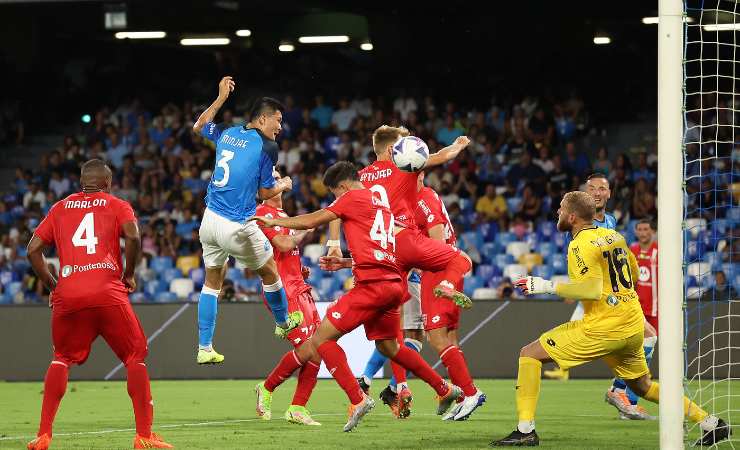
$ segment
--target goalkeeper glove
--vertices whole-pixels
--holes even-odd
[[[555,294],[555,283],[552,281],[544,279],[540,277],[527,276],[516,281],[514,285],[522,291],[525,295],[544,294]]]

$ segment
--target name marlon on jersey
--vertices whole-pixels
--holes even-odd
[[[117,270],[116,266],[109,262],[105,261],[103,262],[86,264],[81,266],[77,265],[66,265],[62,267],[61,274],[63,278],[69,277],[71,275],[75,273],[80,273],[92,270],[96,270],[105,269],[113,271]]]
[[[91,200],[69,200],[64,202],[64,208],[67,209],[88,209],[88,208],[101,206],[103,207],[107,206],[107,200],[102,198],[98,198]]]

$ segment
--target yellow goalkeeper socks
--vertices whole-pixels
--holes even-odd
[[[686,397],[684,396],[683,400],[684,406],[684,415],[690,420],[695,423],[700,423],[710,415],[695,403]],[[644,397],[645,399],[658,404],[660,395],[659,390],[659,383],[653,381],[649,389]]]
[[[516,390],[516,402],[519,422],[521,426],[525,422],[529,422],[534,429],[534,421],[541,383],[541,373],[542,363],[535,359],[528,357],[520,357],[519,361],[518,376]]]

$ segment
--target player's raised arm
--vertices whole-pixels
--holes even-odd
[[[259,216],[256,216],[249,220],[253,220],[258,221],[268,227],[281,226],[287,228],[298,230],[306,230],[316,228],[321,225],[328,223],[337,218],[336,214],[326,209],[322,209],[312,213],[292,217],[278,218],[271,218]]]
[[[259,196],[261,200],[265,200],[276,196],[281,194],[282,192],[292,190],[292,180],[290,177],[286,176],[275,182],[272,188],[268,188],[260,187],[258,191]]]
[[[27,247],[27,257],[31,265],[33,270],[43,284],[49,291],[53,291],[56,287],[57,281],[51,273],[45,258],[43,254],[43,250],[46,244],[41,238],[34,234]]]
[[[225,76],[219,83],[219,91],[218,96],[214,102],[201,114],[193,126],[193,130],[197,133],[200,134],[206,124],[213,121],[216,114],[225,102],[230,94],[235,88],[235,83],[231,76]]]
[[[296,231],[296,233],[292,235],[276,235],[271,239],[271,243],[281,252],[286,252],[298,247],[303,240],[309,233],[314,230],[310,229],[308,230],[302,230]]]
[[[456,139],[452,145],[444,148],[436,153],[430,155],[425,166],[427,168],[443,164],[456,158],[459,153],[469,145],[470,139],[466,136],[461,136]]]
[[[340,245],[341,219],[337,219],[330,222],[329,227],[328,239],[326,244],[328,248],[327,256],[340,258],[343,256]]]
[[[136,221],[132,221],[122,224],[122,233],[125,243],[125,269],[123,275],[123,282],[131,293],[136,289],[135,270],[141,256],[141,239]]]

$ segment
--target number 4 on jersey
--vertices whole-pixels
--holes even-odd
[[[98,243],[98,239],[95,235],[94,222],[94,216],[92,212],[85,215],[76,230],[72,237],[72,242],[75,247],[86,247],[87,254],[96,254],[96,247]]]
[[[395,251],[394,224],[394,218],[392,214],[390,217],[390,222],[387,233],[386,231],[382,211],[378,209],[373,224],[370,231],[370,235],[371,239],[380,243],[381,248],[386,249],[388,248],[388,243],[393,244],[393,251]]]

